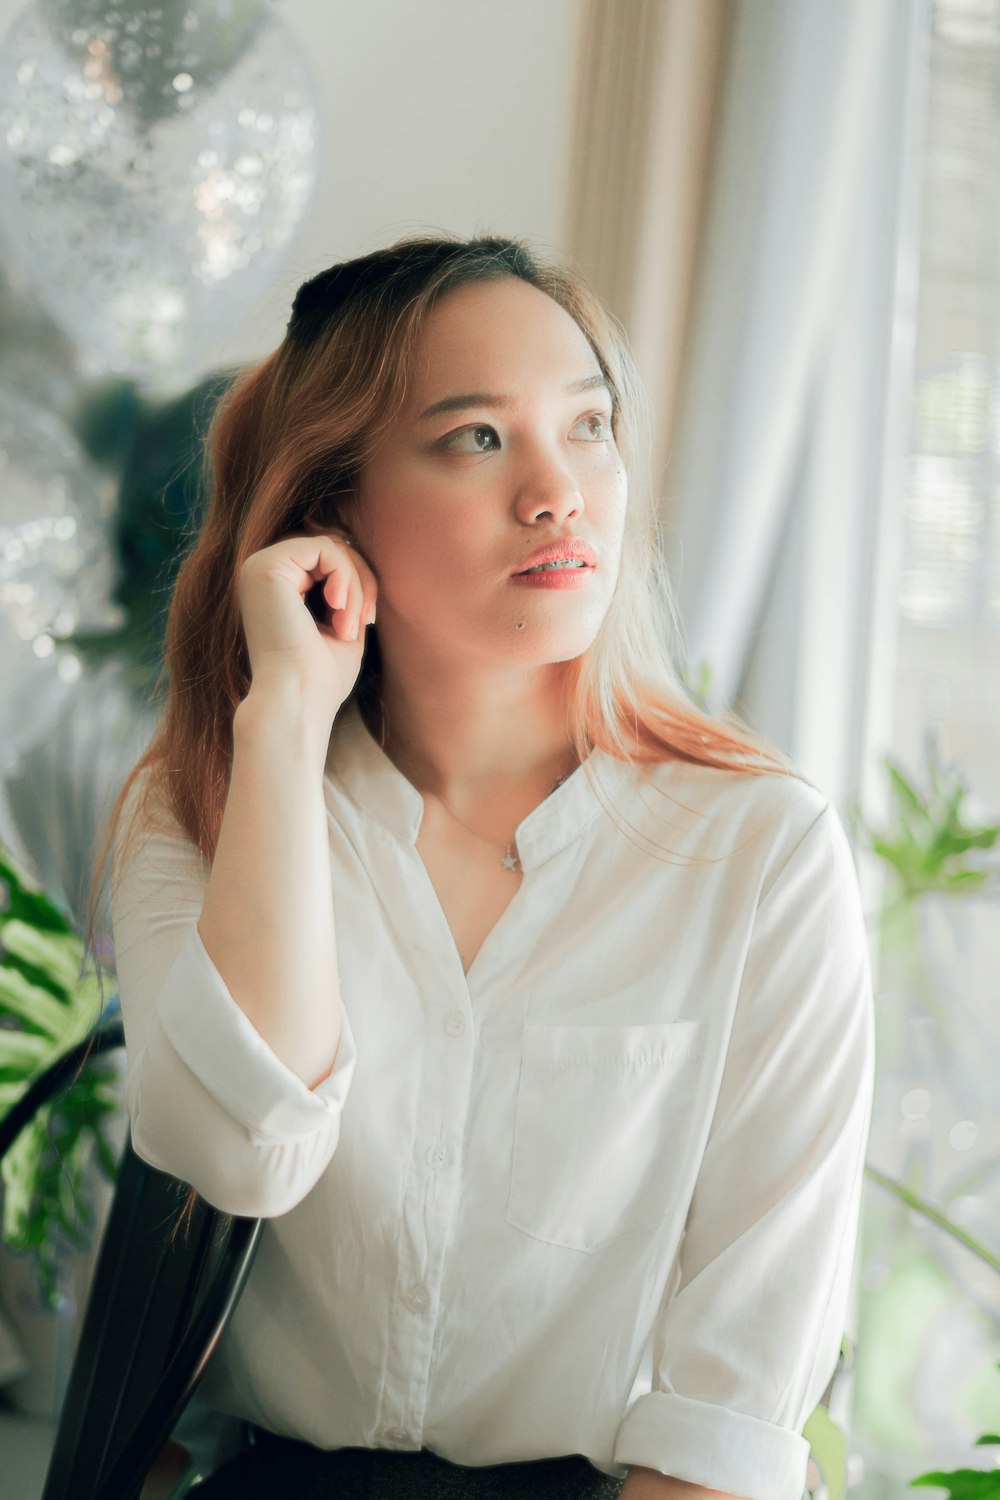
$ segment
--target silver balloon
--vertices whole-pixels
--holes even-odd
[[[77,352],[71,341],[39,305],[37,299],[11,280],[8,267],[0,266],[0,390],[9,386],[33,403],[55,412],[64,419],[70,419],[76,404],[80,380]]]
[[[310,203],[316,179],[319,125],[309,77],[292,38],[264,0],[161,0],[160,4],[107,0],[39,0],[16,19],[0,47],[0,235],[7,257],[78,345],[88,372],[125,374],[160,388],[187,386],[211,364],[221,340],[271,284]]]
[[[120,628],[125,612],[112,599],[117,567],[110,539],[110,523],[115,504],[114,488],[91,464],[76,440],[56,417],[6,391],[0,391],[0,757],[4,771],[12,768],[20,751],[46,731],[55,715],[59,690],[80,678],[82,665],[78,651],[58,639],[79,630],[102,632]]]

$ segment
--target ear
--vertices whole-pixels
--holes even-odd
[[[329,490],[320,501],[314,501],[308,516],[301,522],[301,530],[310,535],[324,534],[329,531],[338,531],[354,538],[353,492],[347,488]]]
[[[308,517],[301,522],[301,530],[308,535],[317,535],[325,532],[327,528],[322,522],[314,517]]]

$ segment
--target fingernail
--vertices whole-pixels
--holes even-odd
[[[376,614],[375,604],[372,604],[366,614],[365,619],[365,624],[368,625],[375,624]]]
[[[355,625],[351,634],[351,639],[356,641],[359,638],[360,622],[355,624]]]

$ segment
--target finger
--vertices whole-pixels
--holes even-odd
[[[356,572],[352,569],[347,578],[347,588],[344,605],[341,613],[337,616],[339,633],[343,639],[356,640],[360,632],[360,618],[362,598],[362,588]]]
[[[324,593],[332,611],[344,610],[349,594],[350,568],[345,562],[326,578]]]
[[[288,536],[275,545],[305,574],[299,589],[306,594],[313,585],[321,583],[321,595],[330,611],[332,627],[340,639],[358,639],[367,605],[367,598],[377,590],[375,575],[360,553],[334,531],[326,533]]]
[[[346,610],[350,597],[351,580],[356,570],[355,554],[342,540],[334,535],[308,538],[315,543],[319,542],[309,576],[316,576],[317,581],[322,580],[322,595],[332,613]]]
[[[363,556],[351,543],[346,536],[342,537],[339,532],[332,530],[330,536],[343,544],[354,566],[354,576],[345,570],[343,587],[337,590],[338,607],[342,609],[351,627],[347,638],[357,639],[368,624],[373,622],[377,592],[377,583],[374,572]],[[355,583],[357,583],[359,596],[355,607]],[[355,622],[358,628],[354,632]],[[341,576],[338,568],[337,577]]]

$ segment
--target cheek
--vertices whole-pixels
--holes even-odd
[[[609,515],[618,515],[624,512],[628,496],[628,478],[623,461],[618,454],[614,453],[608,457],[607,461],[594,468],[589,477],[589,486],[592,502],[599,504],[602,510]]]
[[[614,485],[626,484],[626,472],[624,460],[618,448],[613,444],[605,445],[592,445],[597,450],[590,453],[586,468],[593,480]],[[586,445],[588,449],[592,446]]]
[[[434,527],[428,524],[427,494],[422,493],[419,479],[403,470],[389,470],[379,474],[362,500],[361,506],[373,539],[374,549],[387,569],[428,546]]]
[[[616,449],[614,471],[620,506],[624,509],[628,501],[629,477],[624,461]]]
[[[457,519],[453,508],[449,515],[430,505],[430,496],[411,491],[404,503],[381,518],[377,554],[385,588],[391,591],[395,606],[415,618],[429,619],[463,608],[463,599],[479,606],[484,596],[496,587],[496,568],[491,571],[484,560],[495,556],[495,539],[491,552],[489,535],[480,536],[472,518]]]

